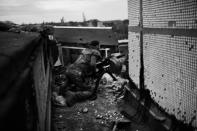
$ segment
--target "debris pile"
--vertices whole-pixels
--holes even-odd
[[[98,98],[94,101],[87,101],[79,103],[78,103],[72,107],[53,106],[52,111],[52,121],[55,127],[62,130],[63,127],[65,131],[66,130],[82,130],[89,131],[93,130],[97,131],[104,130],[107,128],[108,130],[112,130],[114,125],[114,123],[119,122],[128,121],[126,122],[130,121],[124,117],[119,111],[117,105],[118,101],[121,100],[124,95],[125,86],[127,86],[128,82],[127,80],[116,76],[117,80],[118,81],[113,81],[113,80],[108,74],[104,74],[104,75],[100,82],[97,94]],[[57,73],[58,77],[54,77],[59,81],[64,80],[64,76],[61,75]],[[58,86],[64,85],[62,84],[58,84],[63,82],[57,82]]]

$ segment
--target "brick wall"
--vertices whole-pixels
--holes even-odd
[[[139,85],[140,67],[141,64],[139,60],[140,58],[140,48],[143,48],[144,77],[144,84],[146,88],[150,90],[152,99],[169,114],[174,115],[177,119],[182,121],[195,127],[197,127],[197,38],[194,32],[197,31],[197,1],[195,0],[186,1],[180,0],[142,0],[142,19],[140,19],[140,2],[135,0],[128,0],[129,28],[129,72],[130,76],[138,86]],[[142,39],[140,42],[140,31],[142,31],[141,35],[143,35]],[[154,29],[154,32],[147,32],[152,29]],[[139,27],[141,20],[143,26]],[[143,46],[139,46],[141,41],[143,44]],[[181,31],[184,31],[185,33],[180,34]],[[146,27],[147,31],[142,30]]]

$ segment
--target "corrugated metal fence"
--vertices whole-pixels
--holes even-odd
[[[40,131],[50,131],[51,129],[51,91],[52,73],[52,60],[53,62],[51,51],[50,42],[45,38],[41,38],[39,42],[40,46],[37,49],[36,54],[36,58],[34,62],[33,69],[33,76],[36,100],[38,116],[37,130]]]

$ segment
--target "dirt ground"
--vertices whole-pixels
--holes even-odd
[[[52,119],[55,131],[77,131],[81,130],[88,131],[107,131],[112,130],[112,129],[114,125],[115,121],[128,121],[124,116],[119,113],[117,106],[117,101],[123,96],[120,94],[124,93],[122,91],[118,91],[117,87],[104,85],[103,84],[99,86],[98,93],[98,97],[96,100],[92,101],[87,101],[75,104],[73,107],[58,107],[53,106],[52,111]]]
[[[61,107],[53,106],[52,109],[52,116],[53,130],[56,131],[137,131],[140,129],[145,131],[149,130],[147,126],[145,125],[141,125],[133,123],[128,119],[122,115],[119,110],[121,108],[119,107],[123,101],[124,91],[123,85],[124,81],[116,81],[118,82],[114,82],[106,84],[101,84],[98,91],[98,98],[94,101],[87,101],[80,103],[77,104],[72,107]],[[137,112],[134,109],[133,112]]]

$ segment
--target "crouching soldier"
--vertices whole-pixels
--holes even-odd
[[[68,85],[64,86],[61,90],[62,96],[64,96],[66,105],[69,106],[73,106],[75,103],[89,99],[89,100],[93,100],[96,99],[97,95],[94,92],[94,83],[93,86],[90,82],[94,75],[95,77],[96,69],[96,63],[101,57],[101,55],[98,49],[99,49],[99,42],[97,41],[92,41],[89,46],[89,48],[84,49],[81,53],[79,57],[77,59],[73,64],[69,65],[66,71],[66,75],[68,79]]]

